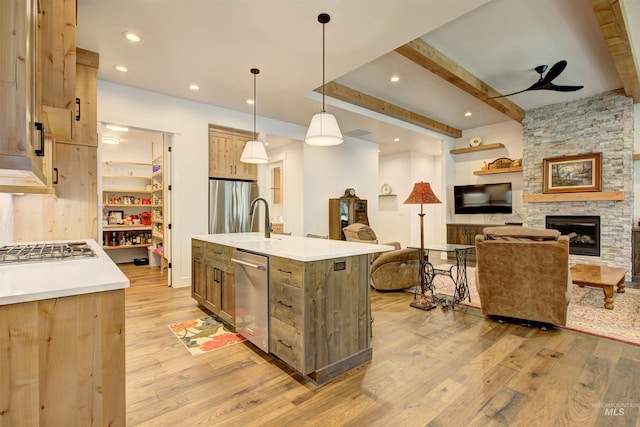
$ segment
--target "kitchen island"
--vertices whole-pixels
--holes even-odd
[[[92,249],[95,256],[28,262],[10,262],[0,264],[0,425],[38,426],[43,425],[125,425],[124,290],[130,282],[94,240],[81,241]]]
[[[233,233],[192,236],[192,297],[232,327],[253,313],[236,312],[236,292],[234,254],[237,250],[268,256],[268,302],[268,352],[298,372],[312,384],[319,385],[372,359],[372,351],[370,346],[371,328],[371,315],[369,295],[370,254],[392,250],[391,246],[281,235],[266,238],[260,233]]]

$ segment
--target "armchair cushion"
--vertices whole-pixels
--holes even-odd
[[[378,290],[397,290],[409,288],[419,284],[419,250],[406,248],[382,253],[375,259],[371,265],[371,285]]]

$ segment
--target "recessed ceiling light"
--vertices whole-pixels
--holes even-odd
[[[468,117],[472,116],[472,112],[468,111],[464,113],[465,118],[466,117]]]
[[[200,89],[198,85],[196,84],[190,84],[189,87],[189,89],[196,91],[198,91]]]
[[[107,124],[105,127],[110,130],[120,132],[126,132],[128,131],[128,127],[124,126],[111,124]]]
[[[247,99],[246,102],[247,104],[252,105],[254,104],[254,100],[252,99]]]
[[[401,140],[398,138],[394,138],[394,142],[398,142]]]
[[[400,77],[396,75],[392,75],[394,76],[391,76],[390,81],[394,83],[399,81],[400,79]]]
[[[126,39],[132,42],[139,42],[141,39],[137,34],[129,32],[122,33]]]
[[[115,67],[116,69],[117,70],[124,73],[128,72],[128,69],[125,67],[121,65],[119,65]]]
[[[120,139],[116,137],[108,136],[103,136],[102,139],[102,143],[107,144],[116,145],[120,143]]]

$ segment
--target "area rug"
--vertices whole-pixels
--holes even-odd
[[[562,328],[633,344],[640,345],[640,290],[627,288],[624,293],[618,293],[614,291],[614,310],[604,309],[603,292],[601,288],[579,287],[573,284],[571,301],[568,308],[567,325]],[[460,304],[481,309],[480,301],[475,284],[475,268],[467,267],[467,275],[471,300],[466,299]],[[438,275],[434,278],[435,292],[452,295],[454,290],[453,282],[449,277]],[[448,270],[451,265],[437,265],[436,269]],[[453,271],[455,278],[455,267]]]
[[[169,325],[170,329],[174,334],[184,345],[192,355],[196,355],[223,348],[245,341],[245,338],[238,334],[228,330],[223,323],[219,322],[212,316],[209,316],[198,319]]]

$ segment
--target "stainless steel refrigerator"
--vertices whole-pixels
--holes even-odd
[[[251,202],[256,198],[259,197],[258,186],[255,181],[238,181],[215,179],[209,179],[209,234],[226,233],[232,233],[252,231],[249,214]],[[259,218],[257,206],[256,211],[253,217],[253,231],[258,231]]]

